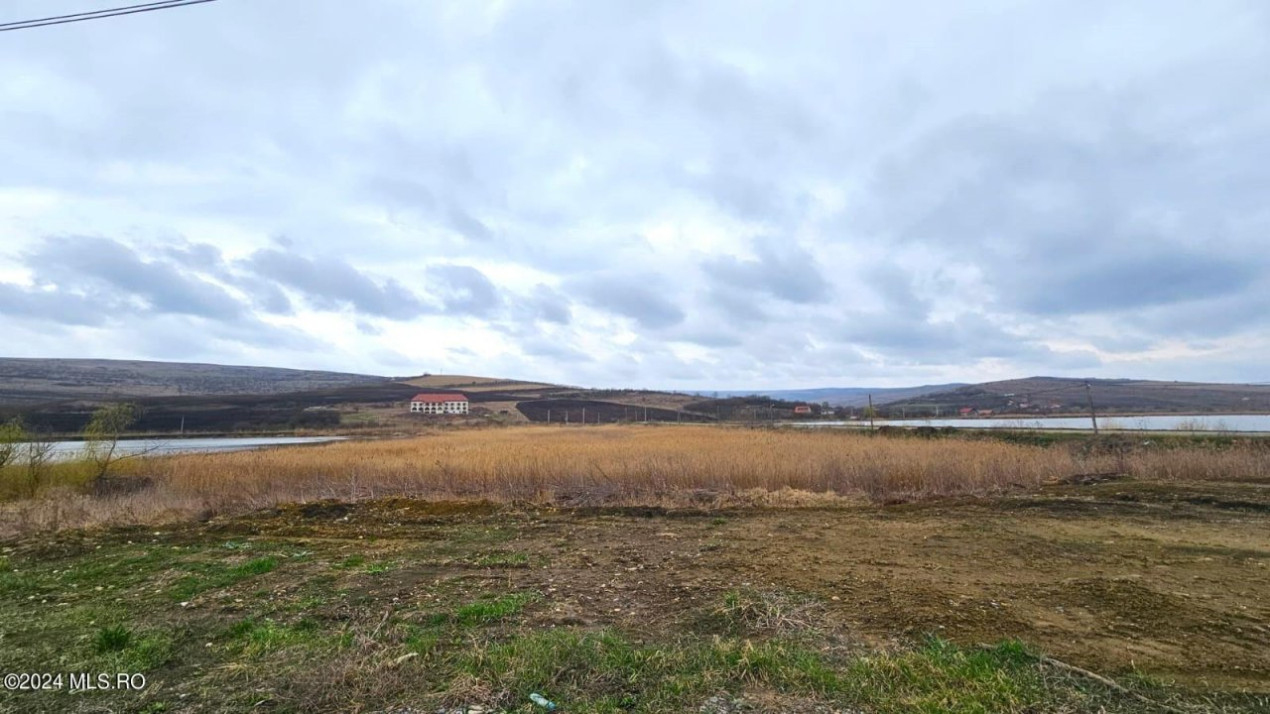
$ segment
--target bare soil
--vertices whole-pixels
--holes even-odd
[[[535,589],[548,594],[552,607],[542,617],[559,622],[679,630],[721,593],[738,588],[769,588],[806,594],[824,602],[824,620],[870,648],[933,633],[967,646],[1015,637],[1067,662],[1112,675],[1136,672],[1160,676],[1197,689],[1270,692],[1270,486],[1257,484],[1166,485],[1116,481],[1084,486],[1054,486],[1031,496],[853,508],[710,512],[645,509],[510,510],[489,505],[393,501],[298,506],[212,526],[220,534],[249,533],[276,538],[354,540],[410,558],[426,542],[446,539],[448,528],[479,526],[506,539],[505,546],[543,566],[494,572],[466,569],[460,575],[476,592],[497,581],[506,589]],[[431,559],[395,572],[374,599],[409,598],[420,586],[454,574],[454,568]]]

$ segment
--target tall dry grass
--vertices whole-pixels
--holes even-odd
[[[826,502],[840,499],[907,500],[943,496],[992,494],[1011,488],[1027,488],[1080,473],[1120,471],[1163,478],[1270,478],[1270,453],[1266,449],[1184,450],[1138,453],[1087,453],[1063,446],[1026,446],[990,440],[891,438],[842,432],[741,429],[704,426],[662,427],[626,426],[567,428],[537,426],[512,429],[449,431],[398,441],[345,442],[326,445],[218,454],[182,455],[132,461],[130,475],[145,487],[130,493],[96,496],[48,490],[37,498],[0,505],[0,535],[100,524],[154,523],[323,499],[356,500],[388,496],[564,504],[657,505]]]

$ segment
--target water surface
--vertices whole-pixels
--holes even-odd
[[[181,453],[223,452],[256,449],[277,446],[316,444],[342,440],[346,437],[237,437],[233,438],[121,439],[117,444],[116,455],[133,455],[137,454],[158,455]],[[82,454],[85,448],[85,441],[58,441],[53,443],[53,458],[60,460],[72,459]]]

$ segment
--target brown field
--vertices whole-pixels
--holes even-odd
[[[393,495],[434,499],[481,499],[493,502],[580,505],[723,506],[915,501],[926,498],[1020,492],[1083,474],[1119,473],[1159,481],[1270,481],[1270,451],[1256,441],[1223,448],[1141,449],[1108,453],[1064,446],[1026,446],[993,440],[892,438],[856,433],[683,426],[533,427],[443,430],[410,439],[348,442],[311,447],[145,459],[131,462],[112,496],[91,496],[49,487],[37,498],[1,505],[0,537],[70,527],[158,522],[233,513],[319,499],[363,500]]]

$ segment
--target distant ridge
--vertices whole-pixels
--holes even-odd
[[[187,395],[221,395],[247,393],[268,394],[332,388],[386,380],[377,376],[322,371],[264,367],[146,361],[88,359],[0,358],[0,405],[19,405],[71,400],[123,399]]]
[[[1034,414],[1087,411],[1090,397],[1099,413],[1124,413],[1147,412],[1195,414],[1202,413],[1270,413],[1270,385],[1158,381],[1126,379],[1092,379],[1037,376],[1021,379],[982,383],[895,401],[886,406],[891,409],[903,408],[908,415],[937,410],[943,415],[955,415],[960,409],[990,410],[995,414]]]
[[[866,405],[871,394],[875,405],[917,397],[967,386],[964,382],[934,385],[926,385],[898,388],[850,387],[819,388],[788,390],[731,390],[712,392],[695,392],[703,396],[735,397],[740,396],[759,395],[781,400],[814,403],[827,403],[832,406],[841,407],[861,407]]]

